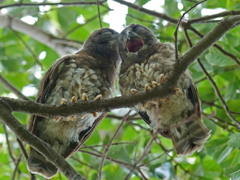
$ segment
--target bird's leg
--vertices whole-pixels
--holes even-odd
[[[102,98],[102,94],[97,95],[94,99],[94,101],[99,100],[103,99]],[[97,117],[97,112],[94,112],[92,113],[93,117]]]

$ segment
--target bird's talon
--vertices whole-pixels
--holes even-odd
[[[71,99],[71,102],[73,102],[77,100],[77,99],[74,95]]]
[[[151,89],[151,88],[149,84],[145,84],[144,87],[144,88],[146,91]]]
[[[155,82],[157,81],[152,81],[151,83],[153,88],[157,87],[158,85],[159,87],[159,83]]]
[[[97,95],[94,99],[95,100],[101,100],[102,98],[102,94]]]
[[[82,114],[81,119],[83,119],[87,116],[85,115],[83,115]]]
[[[81,99],[85,101],[89,100],[88,99],[88,95],[85,93],[83,93]]]
[[[175,94],[181,94],[181,92],[180,88],[174,88],[175,92]]]
[[[138,92],[139,91],[135,89],[131,89],[131,91],[133,94],[137,94]]]
[[[160,74],[160,80],[161,78],[160,82],[163,83],[165,81],[165,77],[164,74]]]
[[[67,100],[64,98],[62,98],[62,102],[60,103],[64,104],[67,104]]]
[[[70,116],[70,120],[74,121],[73,120],[76,118],[74,116]]]
[[[62,118],[55,118],[54,121],[57,122]]]

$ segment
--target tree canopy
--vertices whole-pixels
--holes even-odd
[[[74,114],[81,110],[85,112],[92,112],[92,110],[111,110],[80,150],[67,160],[68,163],[59,163],[59,173],[51,179],[69,179],[68,173],[76,173],[88,179],[130,179],[134,180],[147,179],[153,180],[157,179],[214,180],[240,179],[240,73],[240,30],[238,26],[240,22],[240,6],[238,0],[207,0],[203,1],[183,0],[165,0],[165,3],[159,4],[160,0],[138,0],[129,2],[122,0],[72,1],[64,0],[60,1],[12,0],[2,0],[0,4],[0,115],[1,122],[0,129],[0,161],[1,168],[0,179],[45,179],[38,175],[31,175],[26,166],[26,161],[29,151],[30,145],[47,152],[49,147],[45,147],[26,130],[30,114],[54,117]],[[170,140],[153,133],[151,129],[133,110],[128,115],[129,107],[138,101],[155,98],[161,92],[161,98],[169,94],[164,88],[151,91],[152,94],[140,94],[137,98],[127,97],[119,97],[97,104],[93,102],[73,105],[64,108],[43,106],[32,103],[35,99],[42,77],[55,60],[64,55],[76,52],[91,33],[102,27],[122,27],[122,29],[114,29],[119,32],[130,23],[137,23],[149,27],[161,42],[173,42],[183,56],[178,61],[180,65],[173,79],[191,64],[189,68],[197,87],[202,106],[202,117],[207,127],[212,130],[211,137],[205,145],[202,151],[187,157],[178,157]],[[121,96],[118,87],[118,82],[116,82],[114,96]],[[119,22],[118,26],[113,26],[113,21]],[[126,12],[117,9],[124,6]],[[56,162],[57,155],[51,160]],[[60,158],[58,162],[66,162]],[[125,23],[121,24],[122,19]]]

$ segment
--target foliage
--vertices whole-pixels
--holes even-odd
[[[239,143],[240,137],[239,129],[227,114],[232,114],[233,118],[240,122],[240,76],[239,65],[235,60],[240,60],[239,43],[240,36],[239,27],[235,27],[218,41],[217,45],[221,48],[212,47],[200,57],[202,63],[215,82],[224,102],[228,105],[229,113],[224,109],[223,104],[216,95],[211,82],[207,78],[200,65],[196,61],[191,65],[190,69],[197,86],[202,104],[203,119],[208,128],[212,130],[212,135],[201,152],[195,153],[189,157],[177,157],[170,140],[159,136],[153,143],[149,152],[137,166],[130,177],[134,180],[143,179],[161,179],[208,180],[240,179],[240,147]],[[59,56],[54,49],[33,39],[27,34],[21,33],[9,28],[0,29],[0,71],[2,76],[28,97],[34,100],[42,77],[45,72]],[[77,47],[81,47],[82,43],[93,31],[100,28],[97,5],[50,5],[22,6],[2,7],[21,1],[5,0],[0,6],[1,13],[5,12],[15,18],[24,20],[28,17],[35,20],[32,26],[37,27],[53,36],[70,44],[75,43]],[[111,146],[102,170],[102,179],[124,179],[131,170],[131,168],[144,152],[147,145],[152,136],[150,128],[133,112],[118,133]],[[78,172],[89,179],[95,180],[98,176],[98,171],[105,146],[111,139],[127,110],[123,109],[113,110],[99,126],[79,152],[67,160]],[[27,169],[25,160],[22,156],[15,135],[2,124],[0,128],[0,150],[1,168],[0,179],[8,179],[13,176],[20,180],[30,179],[30,174]],[[163,42],[174,42],[174,33],[176,25],[145,12],[145,13],[129,8],[125,19],[127,26],[131,23],[139,23],[151,28],[155,35]],[[239,2],[226,0],[209,0],[192,9],[185,18],[190,19],[207,16],[206,11],[217,14],[216,10],[229,11],[239,8]],[[167,0],[162,7],[164,13],[171,17],[178,19],[180,15],[195,4],[191,1]],[[209,21],[200,21],[192,26],[203,35],[207,34],[217,23]],[[183,55],[189,48],[182,29],[178,33],[178,48]],[[109,1],[100,6],[100,12],[102,19],[102,26],[107,27],[111,26],[102,18],[112,12],[108,6]],[[0,96],[17,97],[5,85],[0,83]],[[29,115],[22,113],[13,113],[22,124],[27,125]],[[194,45],[202,38],[192,31],[187,31]],[[149,0],[140,0],[135,2],[136,5],[143,6],[150,2]],[[66,179],[60,172],[53,179]],[[25,0],[21,3],[36,3],[36,1]],[[36,175],[37,179],[44,179],[43,177]],[[216,20],[223,19],[220,15]],[[60,1],[69,4],[67,0]],[[120,93],[116,90],[115,96]],[[118,16],[125,17],[123,13]],[[25,145],[28,152],[29,146]],[[43,1],[51,3],[55,1]],[[17,164],[19,157],[21,161]]]

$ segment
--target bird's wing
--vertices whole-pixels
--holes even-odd
[[[190,100],[192,103],[195,109],[195,113],[199,118],[200,120],[201,118],[200,106],[201,107],[200,101],[198,97],[198,92],[196,87],[194,83],[193,82],[187,90],[187,95]]]
[[[46,73],[44,77],[41,82],[39,90],[37,95],[36,102],[40,103],[44,103],[45,99],[46,101],[47,96],[53,87],[56,80],[58,76],[59,70],[59,65],[63,63],[65,61],[70,59],[72,57],[68,55],[66,56],[61,58],[56,61]],[[38,120],[42,119],[42,117],[34,115],[31,115],[28,126],[28,129],[33,133],[34,133],[34,129],[36,126],[37,118]]]

